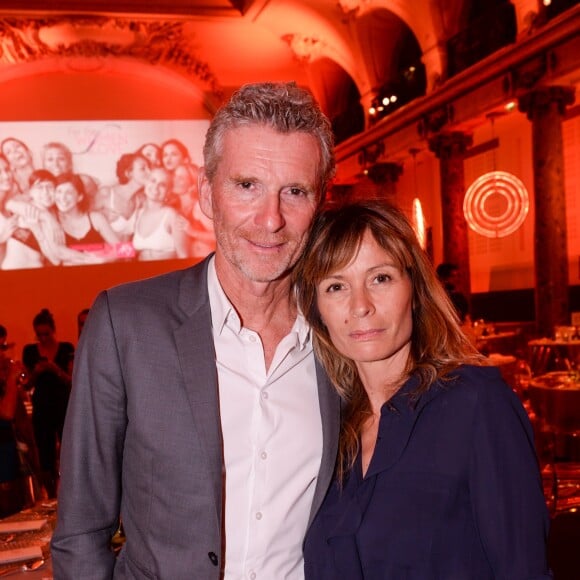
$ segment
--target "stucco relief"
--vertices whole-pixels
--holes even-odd
[[[207,64],[196,55],[191,40],[187,38],[183,29],[184,23],[180,21],[141,20],[100,16],[59,16],[47,18],[0,18],[0,63],[10,65],[52,57],[73,58],[77,57],[98,59],[108,57],[135,58],[153,65],[160,65],[176,69],[185,75],[195,77],[205,85],[208,90],[220,99],[223,93],[219,83]]]

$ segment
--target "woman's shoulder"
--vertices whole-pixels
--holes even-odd
[[[36,343],[28,343],[23,346],[23,353],[31,353],[38,352],[38,344]]]
[[[452,371],[449,376],[452,377],[456,377],[460,381],[467,381],[478,384],[484,382],[495,380],[501,380],[501,372],[497,366],[487,365],[462,364]]]
[[[89,219],[93,228],[100,229],[105,222],[109,223],[108,222],[106,217],[102,210],[91,210],[88,214]]]
[[[110,209],[111,199],[112,193],[114,189],[114,185],[101,185],[98,189],[92,198],[91,203],[91,211],[105,211]]]
[[[440,381],[441,388],[442,390],[463,398],[472,400],[472,402],[486,402],[491,404],[503,400],[510,400],[517,396],[515,394],[503,378],[500,369],[495,366],[465,364],[452,371],[444,381]]]
[[[75,350],[75,349],[74,345],[70,342],[65,341],[61,341],[60,343],[59,341],[59,347],[58,347],[61,352],[71,352]]]

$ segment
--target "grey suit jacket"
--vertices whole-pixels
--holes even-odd
[[[52,543],[54,576],[56,580],[131,579],[137,578],[214,580],[220,578],[222,537],[222,439],[219,415],[217,377],[207,285],[207,260],[191,268],[114,288],[99,295],[91,309],[75,358],[72,393],[66,419],[61,456],[61,479],[57,524]],[[311,513],[311,520],[328,488],[336,457],[339,426],[339,399],[317,362],[318,389],[324,441],[323,455]],[[117,560],[110,551],[109,543],[121,513],[128,541]]]

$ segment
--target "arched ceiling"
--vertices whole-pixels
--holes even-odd
[[[344,87],[344,75],[351,78],[361,97],[376,88],[396,69],[402,39],[411,38],[422,51],[429,50],[443,41],[436,33],[435,22],[449,24],[444,15],[459,12],[464,0],[289,0],[3,0],[0,10],[0,82],[26,74],[21,68],[31,62],[44,63],[46,72],[51,72],[64,61],[84,60],[86,68],[91,66],[87,61],[107,58],[136,59],[156,67],[161,66],[182,74],[205,94],[204,100],[210,109],[237,87],[246,82],[273,80],[293,80],[312,89],[331,109],[338,107],[328,101],[335,88]],[[345,72],[337,75],[337,68]]]

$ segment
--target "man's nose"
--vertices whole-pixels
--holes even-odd
[[[280,197],[276,194],[267,194],[262,201],[256,218],[256,222],[270,232],[275,232],[283,228],[285,224],[285,220],[282,211]]]

